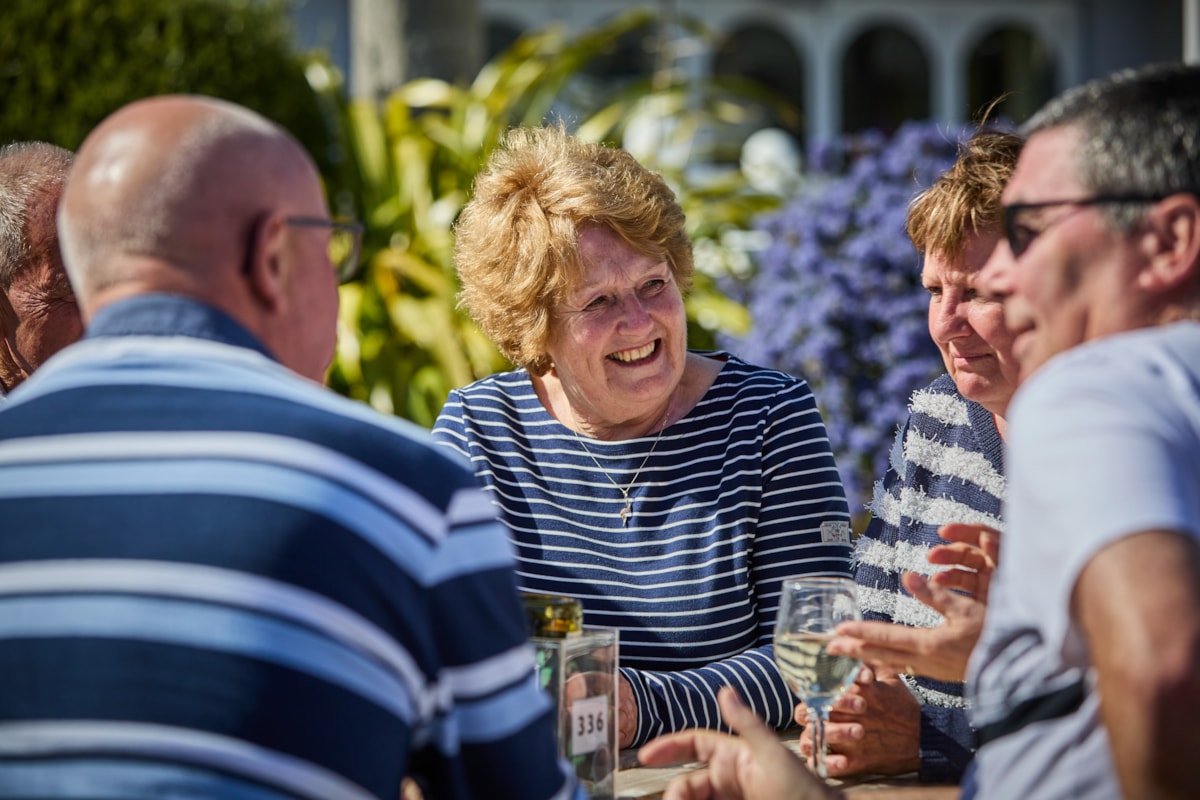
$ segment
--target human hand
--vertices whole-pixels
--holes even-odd
[[[723,687],[718,694],[718,702],[724,721],[740,736],[736,737],[714,731],[696,729],[665,735],[646,744],[638,752],[639,762],[649,766],[659,766],[690,761],[703,761],[709,768],[683,774],[673,779],[663,794],[663,800],[831,800],[840,796],[816,778],[804,765],[740,699],[731,687]]]
[[[627,679],[622,675],[618,675],[618,691],[616,711],[617,721],[618,749],[624,749],[631,746],[637,730],[637,706],[632,689]],[[564,708],[563,713],[567,713],[575,700],[598,695],[611,693],[612,684],[610,676],[600,672],[579,672],[569,677],[564,684],[563,694]]]
[[[625,749],[632,745],[637,730],[638,720],[638,713],[636,701],[631,685],[624,675],[619,675],[618,702],[618,749]]]
[[[916,771],[920,764],[920,703],[896,673],[877,674],[864,664],[852,686],[833,704],[829,720],[825,726],[827,750],[826,767],[831,777],[871,774],[893,775]],[[806,708],[800,703],[795,712],[795,720],[806,727],[800,738],[800,748],[805,757],[811,757],[814,745]]]
[[[902,579],[904,585],[916,599],[940,612],[945,619],[941,625],[931,628],[919,628],[884,622],[856,621],[842,623],[836,630],[837,637],[829,644],[829,654],[853,656],[875,666],[878,671],[924,675],[939,680],[958,682],[964,681],[968,660],[982,629],[986,605],[975,598],[930,585],[930,581],[919,575],[907,572]]]
[[[997,529],[977,524],[953,523],[941,526],[938,531],[940,537],[952,543],[944,545],[938,545],[930,549],[926,559],[932,564],[955,567],[935,574],[931,580],[934,586],[945,589],[955,589],[969,593],[981,602],[986,603],[991,577],[998,563],[1001,533]]]

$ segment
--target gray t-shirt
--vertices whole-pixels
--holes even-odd
[[[1010,409],[1007,463],[1006,531],[1000,565],[993,583],[983,636],[972,657],[968,680],[972,722],[978,728],[1003,718],[1017,703],[1085,678],[1088,693],[1081,707],[1070,715],[1031,724],[980,749],[965,798],[1120,798],[1120,793],[1092,682],[1086,642],[1069,612],[1071,594],[1082,569],[1097,552],[1120,538],[1148,530],[1178,530],[1200,538],[1200,386],[1200,323],[1183,322],[1109,337],[1080,346],[1052,360],[1019,390]]]

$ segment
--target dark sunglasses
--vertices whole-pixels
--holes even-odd
[[[1031,211],[1060,206],[1075,206],[1080,208],[1097,205],[1118,204],[1155,203],[1170,195],[1128,194],[1121,195],[1104,195],[1088,198],[1061,200],[1032,203],[1015,203],[1001,206],[1001,220],[1004,233],[1014,258],[1022,255],[1037,237],[1054,225],[1067,218],[1069,214],[1062,215],[1037,229],[1021,223],[1021,215]]]

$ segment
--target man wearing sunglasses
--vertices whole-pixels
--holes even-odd
[[[1023,383],[1011,407],[1007,461],[1006,534],[981,640],[974,653],[968,682],[981,746],[975,762],[979,797],[1194,798],[1197,785],[1194,760],[1200,749],[1200,321],[1200,67],[1173,64],[1126,72],[1070,91],[1041,110],[1024,126],[1029,138],[1002,198],[1011,258],[990,264],[983,285],[1002,296]]]
[[[1008,411],[1004,548],[991,584],[984,631],[972,657],[966,686],[981,746],[963,782],[964,799],[1194,798],[1200,735],[1200,66],[1168,64],[1122,72],[1077,88],[1053,100],[1021,129],[1029,137],[1002,197],[1011,258],[992,258],[981,281],[1003,299],[1022,382]],[[651,742],[639,752],[643,764],[702,759],[711,768],[681,777],[664,793],[664,800],[706,797],[752,800],[807,800],[838,795],[813,779],[728,689],[721,709],[740,739],[709,731],[677,733]]]
[[[579,792],[572,773],[556,756],[552,703],[536,687],[508,542],[472,474],[431,446],[426,433],[332,394],[319,385],[334,352],[339,276],[355,263],[357,226],[331,221],[314,164],[292,137],[252,111],[210,98],[172,96],[141,100],[113,113],[83,143],[66,186],[58,219],[63,254],[87,327],[85,339],[63,350],[12,394],[0,421],[0,797],[398,799],[406,775],[430,798],[571,798]]]

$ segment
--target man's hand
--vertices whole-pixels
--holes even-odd
[[[893,673],[880,676],[864,664],[855,682],[834,704],[826,730],[827,751],[826,766],[831,778],[863,774],[893,775],[916,771],[920,763],[920,703],[904,683]],[[801,751],[807,758],[813,753],[813,738],[805,705],[797,705],[795,716],[797,722],[806,726],[800,740]]]
[[[942,625],[932,628],[917,628],[882,622],[848,622],[837,627],[838,638],[830,644],[830,653],[853,656],[871,664],[881,673],[900,672],[912,675],[918,674],[945,681],[960,682],[964,680],[969,657],[981,633],[991,577],[999,558],[1000,532],[988,526],[956,523],[939,527],[939,535],[951,543],[932,547],[927,560],[934,564],[956,567],[926,578],[914,573],[906,573],[901,581],[914,598],[942,614],[945,619]]]
[[[709,768],[683,774],[673,779],[663,795],[663,800],[833,800],[841,796],[814,776],[803,764],[739,698],[731,687],[723,687],[718,694],[718,702],[724,721],[740,736],[736,737],[710,730],[690,730],[659,737],[640,748],[638,755],[641,764],[656,766],[693,761],[705,762]]]
[[[977,600],[942,588],[935,588],[922,576],[910,573],[903,577],[904,584],[917,599],[938,611],[945,617],[945,622],[936,628],[918,628],[889,623],[860,621],[843,623],[836,629],[837,636],[829,646],[829,653],[855,657],[873,665],[880,671],[919,674],[946,681],[963,681],[970,654],[981,633],[986,605]]]

